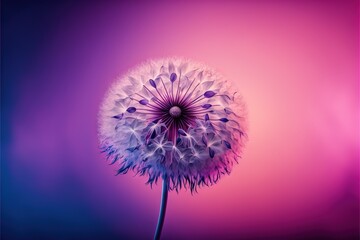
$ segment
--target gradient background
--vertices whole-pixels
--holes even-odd
[[[2,1],[1,157],[1,234],[4,239],[151,239],[157,220],[161,186],[152,189],[144,184],[146,179],[130,174],[114,177],[116,167],[108,165],[98,150],[97,129],[97,112],[103,96],[115,77],[146,59],[167,56],[182,56],[205,62],[217,69],[239,86],[249,109],[249,141],[243,157],[230,176],[226,176],[214,187],[201,189],[198,195],[191,196],[189,191],[170,193],[167,214],[163,232],[163,239],[358,239],[359,233],[359,1],[272,1],[187,2],[119,3],[112,1],[58,1],[34,1],[30,2]]]

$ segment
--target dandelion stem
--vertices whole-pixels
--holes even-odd
[[[168,179],[164,178],[163,177],[162,189],[162,193],[160,207],[158,221],[154,237],[154,240],[159,240],[161,235],[162,230],[165,217],[167,203],[168,193]]]

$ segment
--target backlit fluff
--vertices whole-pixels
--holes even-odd
[[[197,187],[205,185],[209,186],[217,182],[224,173],[229,174],[233,164],[240,156],[244,141],[246,137],[244,105],[240,96],[235,90],[235,86],[226,81],[218,73],[204,65],[184,59],[169,58],[146,62],[119,79],[112,85],[101,107],[99,118],[99,133],[101,148],[111,162],[120,164],[118,172],[125,174],[130,169],[141,175],[147,176],[150,184],[156,183],[160,177],[169,180],[169,189],[177,191],[183,187],[196,191]]]

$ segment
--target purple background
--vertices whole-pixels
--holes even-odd
[[[217,68],[241,88],[249,109],[250,138],[242,161],[234,169],[231,175],[223,178],[216,186],[200,190],[194,197],[188,192],[170,193],[163,235],[165,239],[359,239],[359,5],[358,1],[251,1],[169,2],[127,3],[120,1],[2,1],[1,122],[1,234],[3,239],[151,239],[155,228],[160,198],[160,186],[151,188],[144,184],[145,179],[131,174],[114,177],[116,167],[108,165],[98,150],[97,129],[97,114],[102,100],[113,79],[146,59],[168,56],[182,56],[205,62]]]

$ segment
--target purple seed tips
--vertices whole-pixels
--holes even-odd
[[[206,104],[202,105],[202,108],[208,109],[213,105],[209,104]]]
[[[211,91],[207,91],[204,93],[204,97],[206,98],[210,98],[214,96],[215,94],[215,92]]]
[[[229,149],[231,149],[231,144],[228,142],[224,140],[223,143],[224,141],[225,146]]]
[[[219,119],[220,121],[225,123],[229,121],[227,118],[221,118]]]
[[[149,82],[152,87],[155,88],[157,87],[155,81],[152,79],[150,79]]]
[[[143,99],[138,102],[142,105],[146,105],[150,102],[148,101],[149,100]]]
[[[170,81],[173,82],[177,79],[177,74],[175,73],[171,73],[170,77]]]
[[[209,121],[209,115],[207,114],[205,114],[205,121]]]
[[[202,142],[203,142],[206,147],[207,145],[207,139],[204,134],[202,137]]]
[[[136,110],[136,108],[134,107],[129,107],[126,111],[130,113],[134,113]]]
[[[214,158],[215,154],[214,150],[211,148],[209,148],[209,156],[212,158]]]
[[[114,118],[120,120],[122,119],[124,114],[122,113],[117,115],[116,115],[111,118]]]

